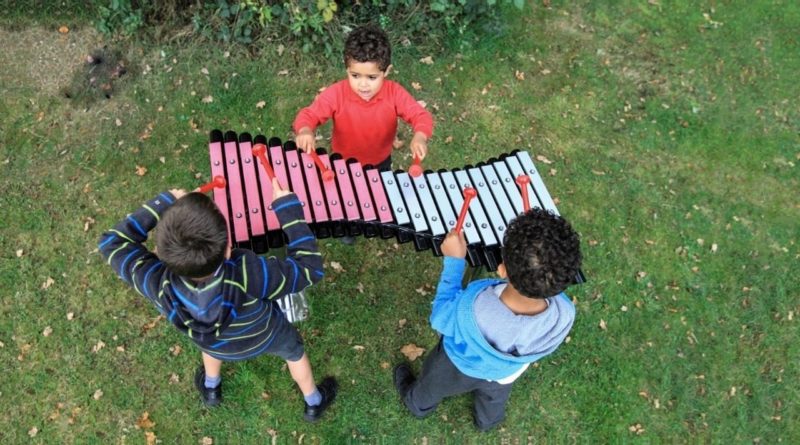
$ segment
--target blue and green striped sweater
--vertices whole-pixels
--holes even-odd
[[[155,228],[162,214],[176,199],[170,192],[164,192],[149,201],[102,235],[99,244],[100,253],[122,279],[154,304],[161,313],[179,330],[191,338],[202,350],[219,359],[231,361],[247,359],[263,353],[275,339],[275,317],[284,317],[274,300],[289,293],[297,292],[323,279],[322,258],[317,248],[316,239],[305,221],[300,203],[294,193],[273,201],[273,208],[287,237],[287,255],[285,259],[259,256],[249,250],[235,249],[211,278],[199,283],[170,272],[153,252],[149,251],[145,245],[149,232]]]

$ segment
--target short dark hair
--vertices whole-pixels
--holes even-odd
[[[157,254],[169,270],[178,275],[193,278],[201,278],[212,274],[224,260],[228,244],[228,230],[226,221],[215,203],[205,194],[194,192],[183,196],[164,212],[157,226],[155,239]]]
[[[375,62],[381,71],[385,71],[391,63],[391,48],[388,37],[384,31],[373,25],[365,25],[350,32],[345,42],[344,57],[345,66],[349,65],[352,60],[361,63],[368,62]]]
[[[507,271],[509,281],[522,295],[532,298],[548,298],[561,292],[573,282],[580,268],[581,258],[579,237],[566,220],[551,212],[538,208],[533,208],[514,219],[509,225],[505,234],[502,252],[503,262]]]

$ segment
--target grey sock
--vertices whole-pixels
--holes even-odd
[[[310,406],[316,406],[321,404],[322,400],[322,396],[318,389],[315,388],[315,392],[309,395],[304,395],[305,402]]]
[[[205,377],[204,385],[205,387],[210,389],[215,388],[220,385],[221,381],[221,376],[211,377],[210,378],[207,374]]]

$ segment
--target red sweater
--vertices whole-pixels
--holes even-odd
[[[369,101],[365,101],[354,92],[346,79],[330,86],[317,96],[311,105],[299,111],[292,126],[297,133],[302,127],[309,127],[312,131],[329,119],[333,118],[332,150],[346,158],[355,158],[364,165],[369,164],[376,165],[390,156],[397,131],[397,118],[399,117],[412,126],[414,132],[420,131],[430,138],[433,130],[433,120],[431,114],[418,103],[409,92],[396,82],[386,80],[377,94]]]

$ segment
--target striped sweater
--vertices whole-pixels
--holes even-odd
[[[275,339],[275,317],[284,317],[274,299],[297,292],[323,278],[322,261],[315,238],[305,221],[300,203],[294,193],[273,201],[273,208],[287,237],[287,254],[285,259],[266,258],[244,249],[233,249],[231,257],[225,261],[211,277],[200,283],[171,273],[155,254],[144,245],[149,232],[155,228],[162,214],[176,199],[171,193],[164,192],[146,203],[100,237],[99,250],[108,263],[122,279],[154,304],[159,311],[179,330],[185,334],[205,352],[216,358],[227,361],[248,359],[264,352]]]

